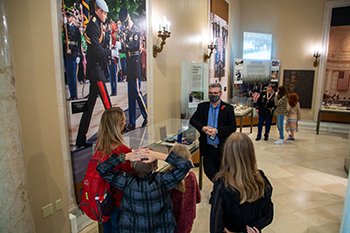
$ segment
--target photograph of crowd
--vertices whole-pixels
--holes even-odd
[[[146,50],[147,41],[146,34],[146,0],[125,0],[121,1],[107,0],[98,0],[94,1],[84,0],[75,1],[71,0],[62,0],[61,9],[62,40],[64,72],[67,112],[72,161],[74,183],[76,184],[82,181],[88,161],[91,157],[93,152],[93,146],[96,142],[99,122],[102,114],[105,110],[114,107],[121,107],[126,117],[126,126],[123,132],[128,132],[140,127],[144,127],[148,124]]]

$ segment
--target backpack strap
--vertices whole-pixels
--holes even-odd
[[[98,194],[97,193],[95,199],[96,201],[98,214],[99,218],[98,216],[99,222],[100,223],[102,223],[103,220],[101,216],[102,216],[101,210],[100,207],[100,203]]]
[[[98,220],[99,223],[102,223],[103,220],[102,217],[101,217],[98,215],[96,213],[91,207],[89,204],[85,203],[81,203],[80,205],[79,203],[79,207],[81,210],[80,206],[83,205],[85,205],[89,206],[89,207],[91,211],[95,216]],[[83,211],[82,212],[85,214]]]

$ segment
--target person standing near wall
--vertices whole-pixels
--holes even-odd
[[[291,93],[293,94],[290,94],[288,99],[287,114],[286,127],[286,131],[290,133],[289,138],[286,139],[292,141],[296,140],[295,139],[294,134],[295,130],[297,133],[298,129],[298,120],[299,122],[301,118],[300,103],[297,101],[299,100],[299,96],[295,93]]]
[[[265,129],[264,140],[267,141],[269,136],[270,129],[271,127],[274,110],[275,105],[274,102],[274,97],[275,95],[273,89],[273,85],[270,83],[267,88],[267,91],[262,92],[259,97],[256,103],[256,112],[258,115],[259,120],[258,125],[258,132],[257,136],[255,140],[257,141],[261,140],[262,134],[261,136],[262,130],[265,121]]]
[[[87,77],[90,81],[90,90],[88,100],[88,110],[83,113],[81,118],[76,141],[76,147],[89,147],[93,143],[86,141],[86,136],[90,123],[97,96],[100,96],[105,109],[108,109],[112,107],[105,83],[106,79],[105,73],[106,69],[106,59],[110,59],[117,56],[117,50],[111,50],[102,47],[103,34],[102,25],[106,20],[108,11],[108,6],[104,0],[96,0],[95,5],[95,12],[92,16],[86,28],[84,35],[88,44],[87,55]]]
[[[217,172],[220,170],[221,160],[221,149],[227,137],[232,133],[236,131],[236,121],[233,106],[224,102],[221,100],[222,94],[222,87],[220,83],[213,83],[209,85],[209,101],[207,102],[200,103],[196,111],[190,120],[190,124],[196,128],[200,134],[199,140],[200,142],[200,156],[204,156],[203,161],[204,171],[207,177],[212,181]]]
[[[274,144],[282,144],[285,142],[284,137],[284,129],[283,124],[285,115],[287,112],[288,98],[288,94],[287,90],[285,86],[280,86],[277,91],[274,98],[275,104],[277,108],[276,107],[277,123],[277,127],[279,131],[280,138],[274,142],[276,143]]]

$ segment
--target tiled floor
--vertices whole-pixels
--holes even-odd
[[[269,179],[273,186],[274,218],[273,222],[262,231],[265,233],[319,233],[323,232],[328,233],[339,232],[342,215],[344,201],[347,185],[347,178],[343,168],[345,155],[347,150],[347,145],[349,141],[347,133],[338,133],[323,131],[316,135],[315,129],[301,128],[299,132],[295,134],[296,140],[293,142],[287,142],[282,145],[275,145],[274,142],[278,137],[278,132],[276,126],[272,126],[269,141],[255,141],[257,127],[254,127],[253,133],[249,135],[254,143],[259,169],[263,170]],[[202,198],[202,202],[197,205],[197,216],[195,220],[192,232],[209,232],[209,224],[210,206],[208,202],[212,188],[212,184],[204,174],[203,187],[201,191]],[[198,178],[198,168],[192,168]],[[242,132],[248,134],[249,129],[245,128]]]

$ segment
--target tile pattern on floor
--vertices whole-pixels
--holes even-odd
[[[262,231],[265,233],[321,233],[325,232],[329,233],[333,233],[339,232],[347,186],[347,177],[343,169],[348,140],[348,133],[338,133],[322,131],[317,136],[314,129],[302,128],[295,135],[296,141],[288,141],[281,145],[275,145],[274,141],[278,139],[278,131],[276,126],[272,126],[269,141],[254,141],[258,130],[255,126],[252,134],[248,134],[250,128],[244,128],[242,133],[247,133],[254,143],[259,169],[263,170],[271,182],[273,187],[274,219],[272,223]],[[201,191],[202,198],[202,202],[197,205],[197,216],[194,222],[192,232],[196,233],[209,232],[209,220],[211,207],[208,203],[212,189],[212,184],[204,174],[203,179],[203,187]],[[192,168],[198,179],[199,168]],[[289,136],[285,132],[285,137]]]

